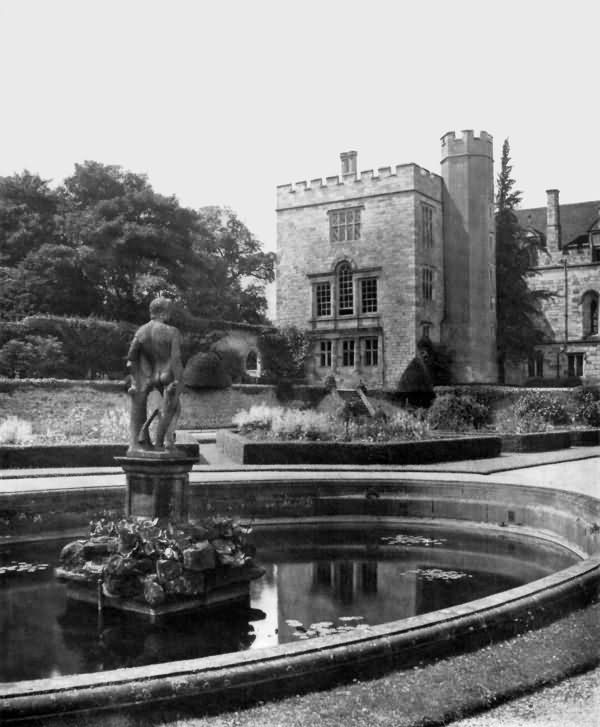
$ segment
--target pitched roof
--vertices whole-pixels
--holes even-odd
[[[561,234],[563,247],[568,245],[587,233],[600,216],[600,200],[570,204],[559,204],[560,214]],[[524,227],[531,227],[545,234],[546,230],[547,207],[542,207],[534,208],[515,210],[519,223]]]

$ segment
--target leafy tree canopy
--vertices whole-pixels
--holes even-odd
[[[145,176],[89,160],[75,166],[74,173],[53,191],[47,181],[28,172],[0,179],[0,301],[5,317],[16,318],[40,312],[61,315],[89,315],[137,323],[147,319],[148,302],[159,293],[169,295],[194,316],[259,323],[265,320],[266,304],[264,284],[273,280],[274,255],[261,251],[261,244],[231,210],[212,206],[198,211],[182,207],[174,196],[166,197],[155,192]]]

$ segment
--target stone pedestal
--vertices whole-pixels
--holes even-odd
[[[126,473],[127,484],[126,516],[150,519],[159,518],[167,518],[176,522],[185,522],[188,518],[188,503],[189,473],[197,459],[183,454],[161,453],[160,456],[142,455],[131,455],[114,458]]]

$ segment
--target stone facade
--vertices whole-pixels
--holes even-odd
[[[310,330],[315,345],[307,372],[311,381],[323,381],[333,374],[339,388],[355,387],[361,382],[371,388],[395,388],[406,367],[415,354],[417,341],[425,335],[455,351],[454,379],[459,382],[496,381],[495,352],[493,180],[492,138],[484,132],[478,137],[468,130],[459,135],[447,134],[442,138],[442,177],[414,164],[357,172],[355,151],[342,153],[342,175],[281,186],[277,189],[277,325]]]
[[[541,324],[549,342],[539,347],[532,360],[523,362],[511,371],[511,380],[521,384],[531,378],[550,379],[574,377],[600,379],[600,339],[598,325],[598,316],[600,289],[600,201],[563,205],[559,205],[559,190],[552,189],[547,191],[547,206],[543,208],[524,209],[518,211],[519,222],[538,244],[538,253],[530,280],[531,288],[547,290],[553,295],[544,302]]]

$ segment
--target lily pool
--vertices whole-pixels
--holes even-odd
[[[328,525],[319,527],[299,526],[256,529],[251,538],[257,548],[256,562],[266,570],[264,577],[251,583],[250,604],[224,607],[201,614],[181,616],[152,625],[141,618],[106,609],[99,625],[95,607],[68,600],[65,585],[54,580],[53,570],[65,540],[0,545],[0,681],[8,682],[145,665],[269,646],[357,629],[367,631],[374,625],[418,615],[480,598],[530,582],[573,564],[579,558],[565,548],[539,540],[522,538],[500,531],[463,530],[407,524],[373,528]]]

